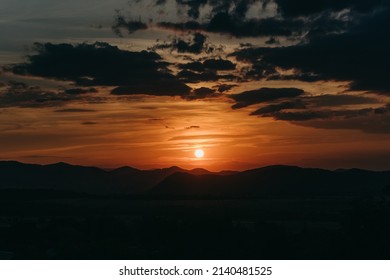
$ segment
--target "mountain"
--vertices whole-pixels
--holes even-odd
[[[107,172],[101,169],[93,167],[88,167],[72,165],[63,162],[47,165],[27,164],[11,161],[0,161],[0,188],[6,188],[10,189],[14,188],[21,189],[43,189],[62,190],[78,192],[93,193],[100,193],[115,192],[115,186],[111,185],[112,180]]]
[[[175,196],[212,196],[245,197],[268,196],[315,196],[319,195],[323,196],[346,195],[376,194],[384,190],[385,187],[390,185],[390,171],[378,172],[354,169],[339,172],[320,169],[293,167],[295,166],[270,166],[262,168],[255,169],[229,175],[221,176],[210,174],[196,176],[186,173],[176,173],[166,178],[151,191],[156,195]]]
[[[169,176],[177,172],[188,172],[188,171],[177,166],[173,166],[169,168],[149,170],[140,170],[130,167],[125,166],[111,171],[109,173],[113,180],[116,186],[120,188],[123,193],[132,194],[141,194],[146,193],[164,179]]]
[[[141,170],[130,167],[123,167],[109,171],[94,167],[88,167],[59,163],[47,165],[28,164],[12,161],[0,161],[0,189],[45,190],[94,194],[119,194],[165,196],[202,196],[235,197],[280,196],[321,196],[375,194],[381,192],[390,185],[390,171],[379,172],[356,169],[349,169],[332,171],[323,169],[303,168],[292,166],[270,166],[241,172],[225,171],[215,173],[201,168],[186,170],[176,166],[168,168],[149,170]]]
[[[173,166],[168,168],[148,170],[141,170],[126,166],[110,171],[111,176],[115,179],[116,185],[120,187],[123,191],[129,194],[134,193],[140,193],[144,194],[148,192],[152,189],[163,180],[167,177],[171,175],[179,172],[194,175],[204,175],[208,174],[223,175],[234,174],[238,172],[232,171],[211,172],[205,169],[201,168],[197,168],[190,170],[186,170],[176,166]]]
[[[73,165],[61,162],[47,165],[27,164],[14,161],[0,161],[0,189],[22,189],[26,190],[33,189],[45,189],[61,191],[70,191],[82,193],[101,194],[145,194],[167,177],[178,172],[184,172],[195,175],[210,174],[215,174],[207,170],[199,168],[190,170],[186,170],[176,166],[167,168],[148,170],[141,170],[131,167],[125,166],[109,171],[94,167],[89,167]]]

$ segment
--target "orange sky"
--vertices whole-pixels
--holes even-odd
[[[126,165],[144,169],[165,167],[176,165],[185,168],[201,167],[212,170],[241,170],[275,164],[284,164],[330,168],[347,168],[390,169],[389,91],[353,89],[353,80],[342,77],[330,77],[313,81],[296,78],[292,79],[274,79],[254,75],[248,78],[244,76],[260,61],[240,60],[235,51],[289,47],[307,41],[305,32],[296,37],[263,35],[244,37],[233,34],[217,33],[202,31],[206,39],[205,47],[212,47],[217,50],[194,53],[183,53],[176,49],[167,49],[163,45],[182,37],[191,38],[193,32],[164,29],[157,25],[157,21],[185,22],[186,8],[167,0],[166,11],[151,4],[134,6],[141,19],[152,18],[144,28],[119,37],[112,33],[111,26],[114,9],[123,4],[120,0],[110,4],[105,1],[92,0],[84,5],[72,0],[66,7],[58,2],[42,5],[42,9],[35,11],[33,6],[20,9],[17,2],[5,1],[0,28],[8,38],[0,44],[0,65],[5,66],[0,73],[0,160],[13,160],[43,164],[64,161],[74,164],[91,165],[110,168]],[[164,63],[170,63],[165,70],[190,88],[192,96],[195,89],[204,88],[214,90],[223,83],[235,86],[224,93],[215,92],[212,97],[192,100],[184,95],[169,96],[136,94],[118,96],[110,93],[117,85],[107,84],[92,85],[97,91],[62,100],[64,90],[81,86],[76,81],[65,77],[46,77],[35,73],[19,74],[6,68],[28,61],[26,55],[34,53],[30,46],[37,41],[42,42],[77,44],[101,41],[125,51],[138,52],[153,49]],[[208,59],[225,60],[234,64],[235,69],[214,71],[219,75],[235,75],[234,79],[220,78],[199,81],[189,81],[179,77],[183,64],[193,62],[203,62]],[[305,91],[300,97],[257,102],[232,110],[235,95],[262,88],[294,88]],[[330,116],[301,120],[283,120],[276,115],[252,116],[253,112],[268,105],[279,105],[292,100],[306,102],[303,107],[282,109],[282,112],[326,113]],[[274,16],[280,19],[276,3],[272,2],[265,10],[258,2],[244,18],[262,20]],[[285,77],[302,73],[299,68],[274,66],[275,73]],[[38,101],[45,92],[52,92],[59,99],[47,103]],[[342,101],[326,101],[316,100],[320,96],[338,96]],[[203,149],[206,155],[201,159],[195,158],[194,151],[199,148]],[[210,6],[201,7],[200,19],[205,20]],[[155,83],[154,77],[144,77],[143,84]],[[25,89],[12,85],[15,81],[25,83]],[[94,1],[94,17],[88,9]],[[271,45],[266,41],[273,38],[277,45]],[[333,16],[341,18],[345,11]]]
[[[141,168],[152,168],[176,165],[186,168],[202,167],[213,170],[232,169],[244,169],[273,164],[287,164],[333,168],[358,166],[369,168],[381,168],[387,163],[389,150],[389,136],[381,134],[369,134],[358,130],[326,129],[318,129],[265,118],[249,116],[251,108],[243,110],[232,110],[229,103],[224,100],[185,101],[176,97],[153,97],[143,96],[137,100],[125,101],[112,101],[99,104],[74,103],[64,108],[7,108],[1,110],[0,119],[2,134],[0,140],[0,152],[2,159],[13,159],[25,162],[48,163],[63,161],[75,164],[111,167],[129,165]],[[202,148],[205,152],[205,158],[196,159],[193,153],[196,148]],[[370,156],[379,158],[377,162],[368,161]],[[78,109],[86,109],[91,111],[82,112]],[[77,109],[72,111],[66,112],[67,109]]]

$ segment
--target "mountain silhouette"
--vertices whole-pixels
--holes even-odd
[[[195,176],[190,174],[181,172],[173,174],[165,179],[152,190],[153,193],[163,195],[194,196],[232,196],[234,197],[273,196],[336,195],[349,195],[374,194],[383,190],[390,182],[390,171],[377,172],[371,171],[354,169],[338,172],[320,169],[308,168],[303,168],[292,166],[269,166],[267,167],[250,170],[234,174],[222,176],[211,174]]]
[[[178,172],[185,172],[189,174],[201,175],[205,174],[215,174],[208,170],[199,168],[191,170],[187,170],[174,166],[167,168],[148,170],[141,170],[127,166],[108,171],[101,168],[72,165],[62,162],[47,165],[27,164],[14,161],[0,161],[0,189],[44,189],[79,192],[81,193],[102,194],[145,194],[167,177]],[[233,173],[233,171],[223,171]],[[225,174],[222,172],[216,174]]]
[[[0,189],[47,190],[67,191],[91,194],[115,194],[138,195],[167,196],[203,196],[236,197],[278,196],[349,195],[374,194],[383,191],[390,183],[390,171],[384,171],[380,172],[356,169],[346,169],[333,171],[320,169],[278,165],[238,172],[231,171],[213,172],[200,168],[186,170],[176,166],[168,168],[149,170],[141,170],[127,166],[108,171],[98,168],[73,165],[62,162],[48,165],[26,164],[14,161],[0,161]]]

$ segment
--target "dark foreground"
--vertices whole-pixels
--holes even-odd
[[[93,196],[41,191],[17,191],[1,191],[0,202],[0,259],[390,259],[390,201],[387,195],[344,197],[295,197],[284,198],[270,197],[234,200],[230,199],[170,199],[122,196]]]

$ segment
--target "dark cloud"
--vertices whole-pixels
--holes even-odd
[[[383,106],[385,107],[375,109],[375,113],[378,114],[383,114],[390,113],[390,103],[389,103],[387,104],[385,105],[387,106]]]
[[[273,44],[278,45],[280,44],[279,40],[278,40],[274,37],[270,37],[266,42],[265,40],[265,44],[271,45]]]
[[[112,29],[116,35],[122,37],[122,30],[124,30],[131,34],[139,30],[144,30],[148,28],[148,26],[140,20],[136,21],[132,20],[128,20],[122,15],[121,15],[118,10],[117,13],[114,19],[114,22],[112,26]]]
[[[69,102],[75,99],[74,97],[68,95],[61,92],[57,92],[43,89],[39,87],[35,86],[30,86],[24,83],[12,81],[9,81],[0,91],[0,107],[6,108],[7,107],[45,107],[60,106],[65,103]]]
[[[289,101],[276,104],[271,104],[263,107],[251,113],[251,115],[260,115],[265,117],[267,116],[271,116],[276,113],[286,109],[305,109],[306,107],[304,103],[300,100],[295,100],[293,101]]]
[[[202,87],[197,89],[196,88],[193,92],[197,95],[204,96],[215,94],[215,91],[212,89],[206,87]]]
[[[184,5],[188,7],[187,15],[192,18],[198,18],[200,14],[200,12],[199,10],[201,6],[203,6],[208,3],[208,0],[176,0],[176,2],[180,5]],[[161,1],[159,0],[158,0],[156,1]]]
[[[155,3],[157,5],[165,5],[167,1],[168,0],[156,0]]]
[[[375,112],[376,110],[365,109],[367,110],[360,115],[355,112],[353,117],[348,116],[346,117],[334,116],[334,113],[323,114],[321,118],[317,118],[307,119],[305,121],[293,120],[297,117],[290,114],[291,115],[287,119],[293,123],[302,126],[311,127],[325,129],[353,129],[360,130],[367,133],[386,134],[390,134],[390,114],[388,110],[386,114],[382,113],[379,114]],[[341,115],[340,111],[337,115]],[[283,117],[286,119],[286,116]]]
[[[216,87],[218,91],[218,92],[223,93],[230,90],[235,87],[239,85],[236,84],[221,84],[217,86]]]
[[[279,111],[271,115],[278,120],[297,121],[303,121],[319,119],[344,119],[353,118],[377,114],[374,108],[365,108],[364,109],[348,110],[331,110],[313,111],[307,110],[309,111],[285,112]]]
[[[268,80],[277,80],[292,81],[297,80],[307,82],[314,82],[323,80],[323,77],[320,75],[312,73],[307,73],[285,74],[281,74],[277,72],[275,67],[270,65],[269,65],[264,68],[260,65],[258,64],[254,64],[246,74],[246,77],[250,79],[250,78],[259,77],[261,75],[262,78],[266,78]],[[260,75],[259,74],[260,71]]]
[[[201,87],[201,88],[194,89],[191,94],[186,96],[185,98],[189,100],[194,100],[198,99],[211,98],[219,97],[220,95],[221,94],[217,94],[213,89],[205,87]]]
[[[99,91],[95,88],[70,88],[72,89],[68,89],[64,90],[64,93],[74,95],[84,94],[91,93],[96,93]]]
[[[246,14],[252,4],[260,1],[258,0],[176,0],[177,4],[183,7],[187,8],[187,15],[191,18],[198,19],[200,14],[200,8],[204,7],[206,4],[212,7],[211,15],[220,12],[228,12],[230,11],[239,18],[243,18]]]
[[[236,65],[232,62],[230,60],[218,59],[208,59],[203,62],[192,62],[184,64],[180,64],[179,67],[181,69],[189,70],[193,71],[200,72],[211,70],[216,71],[225,71],[234,70],[236,69]]]
[[[308,23],[301,19],[282,19],[276,18],[254,19],[240,19],[228,13],[220,13],[213,15],[210,21],[206,23],[202,23],[195,21],[190,21],[182,23],[176,23],[164,22],[158,23],[158,26],[168,29],[184,31],[204,31],[212,33],[217,33],[231,35],[239,38],[246,37],[277,36],[296,36],[300,35],[307,30]]]
[[[362,13],[366,13],[371,11],[380,6],[387,1],[379,0],[319,0],[315,1],[307,0],[297,0],[293,1],[285,0],[274,0],[278,5],[278,9],[284,17],[285,16],[290,17],[309,16],[321,13],[325,11],[330,11],[337,12],[346,9],[350,9]]]
[[[206,30],[206,26],[196,21],[190,20],[192,21],[180,22],[176,23],[172,22],[161,22],[157,23],[157,26],[161,28],[170,30],[179,31],[193,31],[197,32],[204,31]]]
[[[320,0],[316,1],[304,0],[293,1],[285,0],[231,0],[176,0],[178,14],[187,13],[186,21],[171,22],[167,21],[157,22],[158,27],[175,30],[199,32],[201,31],[231,35],[237,37],[250,37],[271,36],[267,43],[272,44],[278,43],[276,37],[280,36],[298,39],[305,35],[307,39],[346,31],[363,17],[376,11],[382,10],[389,6],[389,0]],[[118,13],[113,27],[114,31],[119,34],[121,29],[126,29],[129,33],[149,27],[141,21],[127,20]],[[269,3],[277,3],[277,14],[269,17],[262,17],[248,18],[248,12],[260,4],[264,12]],[[163,0],[155,0],[155,5],[160,6],[167,2]],[[166,9],[164,13],[170,13]]]
[[[146,79],[144,84],[139,84],[132,86],[122,86],[114,88],[111,92],[111,94],[118,95],[132,95],[143,94],[147,95],[168,96],[184,96],[190,93],[191,88],[183,83],[179,83],[174,80],[161,80],[157,81],[153,84],[149,84]]]
[[[251,67],[243,67],[241,70],[242,76],[243,74],[244,79],[248,80],[252,80],[271,79],[269,78],[279,74],[277,73],[276,67],[269,64],[264,63],[260,61],[258,61],[253,63]]]
[[[172,44],[171,49],[177,50],[180,53],[191,53],[198,54],[202,52],[204,52],[209,53],[210,51],[206,42],[208,37],[200,33],[195,33],[191,39],[190,41],[185,41],[181,39],[175,39],[173,43]]]
[[[265,117],[271,117],[276,120],[288,121],[298,125],[310,127],[329,129],[358,129],[368,133],[390,133],[390,104],[377,108],[349,109],[319,109],[324,104],[315,104],[320,106],[316,108],[308,100],[306,104],[303,98],[294,101],[284,102],[277,104],[273,104],[265,106],[250,114]]]
[[[330,116],[329,112],[313,111],[302,111],[300,112],[276,112],[272,114],[273,118],[277,120],[294,121],[304,121],[316,119],[322,119],[329,118]],[[271,116],[270,114],[266,116]]]
[[[188,83],[208,82],[213,81],[215,82],[220,81],[220,82],[225,81],[233,81],[238,79],[238,77],[237,77],[232,74],[219,74],[215,71],[211,71],[197,72],[186,70],[181,70],[177,75],[178,78],[182,81]]]
[[[380,114],[384,114],[389,111],[387,107],[382,107],[375,109],[371,108],[357,109],[342,109],[342,106],[349,105],[365,105],[379,103],[378,99],[363,96],[349,95],[342,94],[334,95],[327,95],[311,96],[301,96],[295,100],[266,105],[251,113],[251,115],[255,115],[265,117],[272,117],[277,120],[296,121],[304,121],[316,119],[346,118],[350,118],[364,116],[370,113]],[[324,110],[323,108],[333,108]]]
[[[194,61],[196,62],[191,62],[183,64],[179,64],[178,67],[181,69],[189,70],[199,72],[205,71],[205,67],[204,67],[203,63],[202,63],[198,61]]]
[[[190,130],[188,129],[198,129],[201,127],[199,126],[191,125],[193,126],[189,126],[184,129]]]
[[[339,94],[336,95],[332,94],[325,94],[323,95],[309,97],[307,97],[303,99],[307,104],[312,106],[315,107],[330,107],[346,105],[370,104],[378,103],[380,102],[376,99],[371,97],[353,95]]]
[[[198,54],[205,53],[209,54],[217,50],[221,51],[224,48],[221,46],[216,46],[208,42],[208,37],[202,33],[196,32],[194,34],[190,34],[188,38],[180,37],[176,37],[171,40],[172,41],[160,43],[155,44],[154,46],[150,48],[152,51],[161,50],[165,50],[176,51],[179,53],[185,53]]]
[[[85,125],[95,125],[99,123],[97,122],[83,122],[80,124]]]
[[[132,52],[123,50],[105,43],[98,42],[93,44],[80,44],[76,45],[66,44],[54,44],[48,43],[44,44],[36,43],[35,48],[36,54],[28,56],[28,62],[11,66],[8,70],[20,75],[30,75],[55,79],[72,81],[81,86],[115,86],[120,87],[112,93],[117,94],[138,94],[165,95],[184,95],[190,92],[190,88],[178,80],[175,76],[171,74],[167,67],[168,63],[164,62],[160,56],[154,52],[143,51],[139,52]]]
[[[323,3],[312,2],[306,0],[298,1],[297,5],[288,1],[283,0],[277,1],[279,5],[279,14],[269,17],[263,18],[259,17],[255,18],[248,18],[247,14],[255,5],[262,4],[263,10],[272,1],[266,0],[237,0],[229,1],[225,0],[183,1],[177,1],[180,7],[187,7],[187,13],[190,20],[183,22],[159,22],[158,26],[168,29],[186,31],[202,31],[232,35],[236,37],[249,37],[272,36],[267,42],[271,44],[278,43],[274,36],[279,36],[299,38],[305,34],[309,37],[332,33],[345,31],[355,20],[359,15],[357,11],[372,11],[375,7],[379,7],[380,0],[375,1],[369,5],[372,8],[362,9],[355,8],[362,5],[356,5],[353,0],[347,1],[341,5],[337,5],[337,0],[333,1],[319,1]],[[211,7],[211,11],[200,19],[199,14],[199,8],[206,6]],[[351,10],[344,10],[348,16],[342,17],[334,15],[334,11],[339,11],[349,8]],[[310,2],[307,6],[305,2]],[[306,6],[310,9],[305,10]],[[293,12],[300,11],[301,13]]]
[[[220,59],[208,59],[203,62],[203,64],[206,69],[219,70],[235,70],[236,66],[235,64],[228,60]]]
[[[212,7],[211,15],[221,12],[225,13],[229,12],[239,19],[243,19],[254,4],[261,3],[264,9],[269,3],[276,2],[280,15],[286,17],[305,17],[314,16],[323,13],[324,11],[331,12],[339,12],[343,10],[351,10],[358,13],[368,13],[388,2],[387,0],[319,0],[315,1],[307,0],[298,0],[294,1],[286,0],[276,0],[272,1],[268,0],[204,0],[198,1],[176,0],[177,3],[182,6],[187,7],[187,15],[194,19],[198,19],[200,12],[200,8],[204,7],[206,4]]]
[[[304,91],[302,89],[294,88],[260,88],[260,89],[243,92],[238,94],[228,96],[237,102],[237,103],[232,106],[233,109],[237,109],[249,106],[255,104],[267,102],[285,98],[294,98],[303,95]]]
[[[95,110],[88,109],[72,108],[68,108],[66,109],[62,109],[56,110],[53,112],[68,113],[82,113],[95,112]]]
[[[306,22],[300,19],[280,19],[276,18],[254,19],[241,20],[227,13],[217,13],[210,21],[207,25],[205,30],[209,32],[219,33],[232,35],[236,37],[248,37],[271,36],[290,36],[302,34],[305,29]]]
[[[237,59],[251,63],[255,66],[261,64],[258,70],[267,69],[274,69],[278,67],[285,69],[298,71],[300,74],[290,78],[306,80],[328,80],[345,81],[350,82],[350,90],[370,91],[388,93],[390,92],[390,79],[388,79],[388,65],[390,65],[390,29],[383,27],[390,26],[390,8],[363,17],[359,24],[352,28],[347,32],[316,37],[305,44],[294,45],[289,47],[269,48],[248,48],[243,50],[237,51],[234,55]],[[269,78],[275,78],[275,73],[270,73]],[[268,78],[266,74],[264,78]]]
[[[148,121],[153,121],[151,122],[160,121],[164,121],[164,119],[162,118],[150,118],[152,119],[148,119]]]

